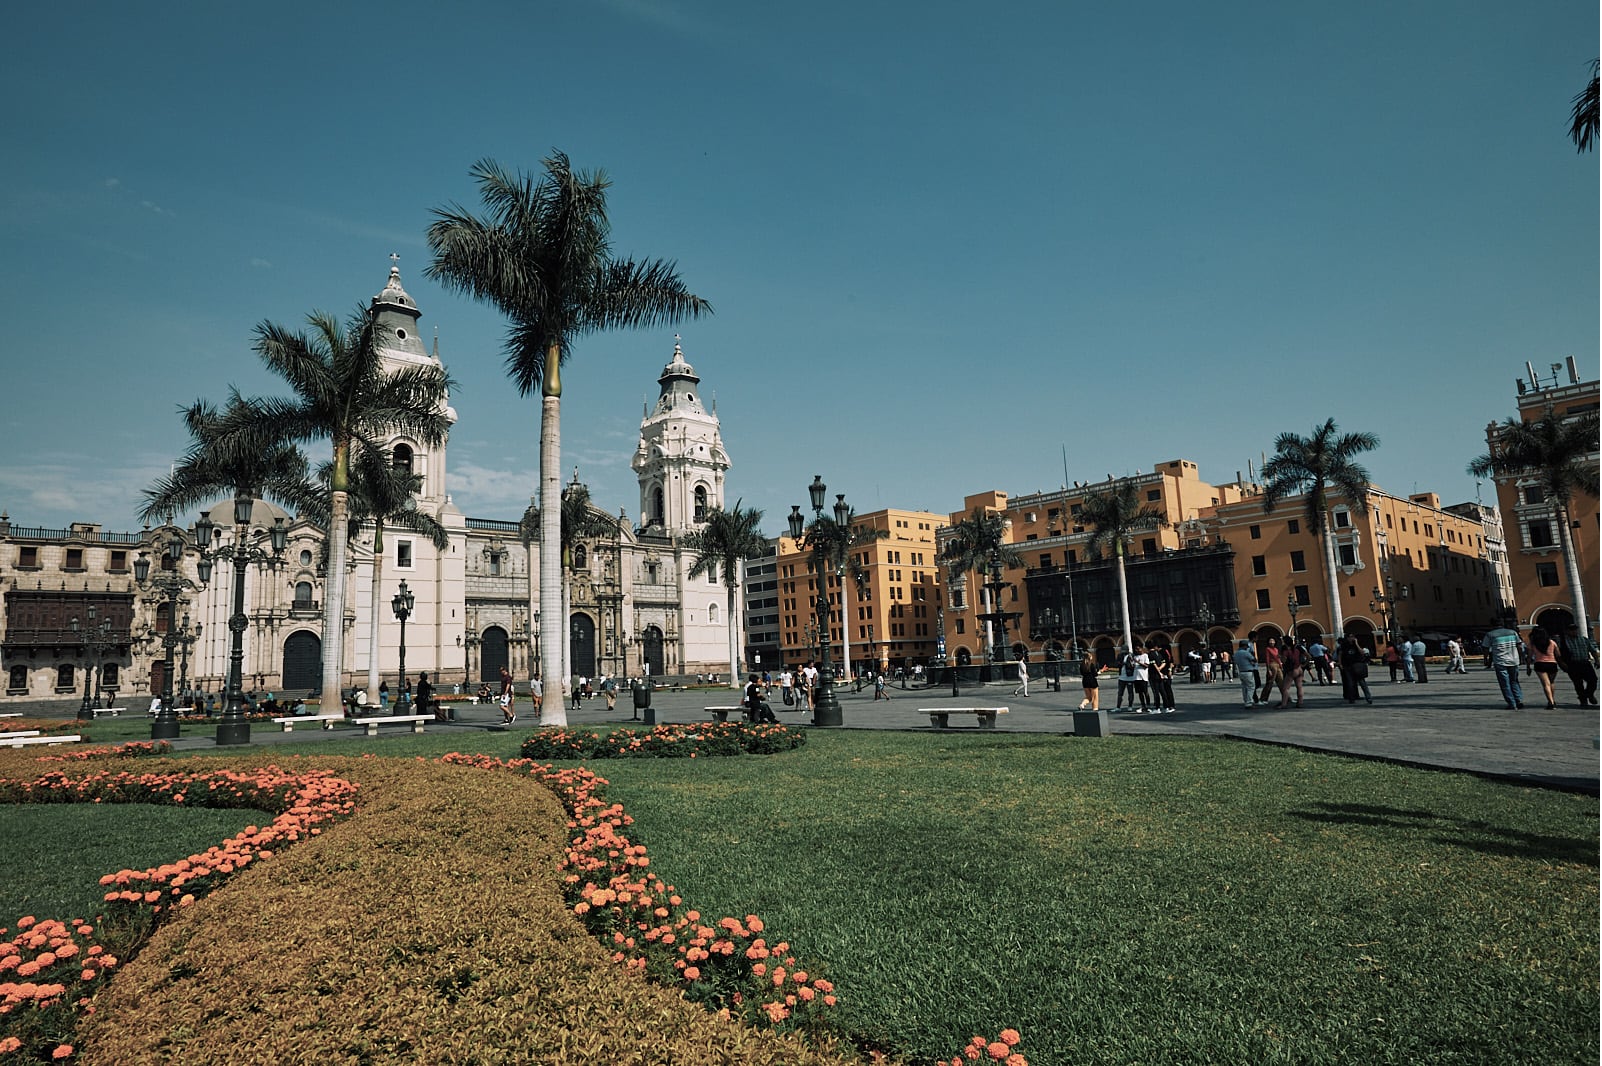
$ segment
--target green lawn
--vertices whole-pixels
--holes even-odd
[[[863,1040],[928,1060],[1009,1025],[1022,1030],[1030,1063],[1595,1063],[1598,1059],[1597,799],[1267,746],[1185,738],[1075,738],[811,730],[807,747],[781,756],[686,760],[606,760],[593,765],[634,818],[633,838],[649,846],[653,870],[709,915],[755,913],[839,985],[841,1022]],[[512,757],[522,732],[462,739],[423,735],[295,746],[284,754],[364,751],[404,758],[461,749]],[[29,875],[11,868],[0,841],[0,885]],[[158,862],[176,850],[158,831]],[[86,868],[94,877],[129,860]]]

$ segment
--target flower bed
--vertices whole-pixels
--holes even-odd
[[[193,904],[232,874],[303,837],[321,834],[323,825],[354,810],[355,784],[323,771],[290,773],[269,765],[253,772],[221,771],[158,774],[102,771],[76,779],[56,769],[31,780],[0,779],[0,803],[148,803],[227,808],[257,807],[277,815],[266,828],[251,827],[203,853],[141,871],[123,870],[101,877],[107,908],[101,921],[109,920],[125,952],[135,950],[167,912]],[[27,916],[16,922],[16,933],[0,943],[0,972],[28,979],[0,983],[0,1054],[20,1051],[35,1057],[67,1058],[74,1053],[70,1038],[80,1010],[90,1010],[88,997],[120,960],[92,940],[96,928],[80,918],[65,922]],[[11,931],[0,926],[0,938]]]
[[[39,756],[37,761],[44,763],[80,761],[99,758],[131,758],[170,754],[171,746],[166,740],[157,742],[130,742],[109,747],[100,747],[70,751],[63,754]]]
[[[520,745],[521,758],[531,760],[584,760],[608,758],[687,758],[749,754],[772,754],[796,749],[805,743],[804,731],[776,724],[753,724],[742,722],[720,723],[664,724],[645,730],[621,728],[605,732],[563,728],[538,730]]]

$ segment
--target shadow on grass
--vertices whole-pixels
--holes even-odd
[[[1594,837],[1583,838],[1532,833],[1480,821],[1465,819],[1438,812],[1358,804],[1319,803],[1311,810],[1291,811],[1292,816],[1311,822],[1355,825],[1427,832],[1434,842],[1461,847],[1487,854],[1549,862],[1598,867],[1598,840]]]

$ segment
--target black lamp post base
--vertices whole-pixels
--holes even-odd
[[[163,709],[151,726],[151,740],[170,740],[177,739],[180,735],[180,728],[176,716],[167,711]]]
[[[250,743],[250,723],[246,721],[225,721],[218,723],[215,742],[218,746],[243,745]]]
[[[831,689],[820,693],[816,703],[812,725],[816,727],[839,727],[843,725],[843,717],[841,708]]]

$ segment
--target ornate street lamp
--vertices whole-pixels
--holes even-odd
[[[187,671],[190,647],[199,639],[203,627],[198,623],[191,627],[189,616],[185,614],[176,632],[172,634],[174,643],[180,647],[180,668],[178,690],[181,698],[188,688]]]
[[[224,713],[217,727],[216,742],[219,746],[245,744],[250,742],[250,727],[243,710],[242,668],[243,658],[243,635],[249,624],[245,609],[245,580],[247,567],[251,562],[270,570],[281,566],[288,533],[281,515],[269,531],[270,551],[248,543],[254,499],[250,493],[238,491],[234,500],[235,535],[231,544],[209,548],[218,526],[204,513],[195,525],[196,541],[203,557],[197,568],[202,583],[209,583],[213,559],[224,558],[232,560],[234,570],[233,609],[228,622],[231,637],[229,670]]]
[[[797,505],[793,505],[788,521],[792,539],[806,542],[813,550],[813,568],[818,584],[814,607],[817,620],[821,663],[813,724],[820,727],[835,727],[843,724],[841,710],[833,691],[834,677],[831,655],[829,628],[830,608],[827,591],[827,562],[834,539],[849,534],[846,524],[851,512],[840,493],[834,508],[835,519],[831,526],[825,526],[822,510],[827,490],[820,476],[816,475],[808,490],[815,519],[808,529]]]
[[[1214,616],[1204,599],[1198,609],[1196,617],[1202,633],[1201,644],[1201,651],[1204,656],[1210,652],[1209,629],[1214,620]]]
[[[397,699],[397,706],[401,714],[409,713],[410,701],[406,684],[405,649],[405,628],[407,620],[415,609],[415,594],[409,591],[406,581],[402,580],[398,590],[391,602],[392,610],[400,625],[400,639],[399,660],[400,680]]]
[[[163,594],[167,607],[167,629],[161,636],[164,652],[163,690],[160,696],[160,707],[151,729],[151,740],[175,740],[180,733],[173,697],[173,650],[177,643],[176,621],[179,606],[186,601],[181,594],[185,589],[198,590],[209,578],[209,565],[203,558],[197,568],[200,584],[193,583],[181,573],[184,540],[175,529],[170,536],[154,543],[170,565],[162,567],[156,574],[151,574],[151,561],[147,553],[141,552],[134,563],[135,581],[142,588],[151,588]]]
[[[113,625],[110,618],[100,619],[97,624],[97,606],[92,604],[87,607],[87,627],[81,630],[79,619],[75,616],[70,619],[69,626],[84,648],[86,667],[84,698],[76,717],[81,720],[93,719],[93,709],[98,703],[100,695],[100,664],[106,650],[115,647],[117,643],[113,638]],[[93,674],[94,694],[89,691]]]

